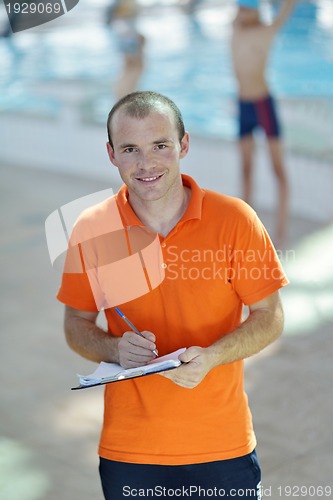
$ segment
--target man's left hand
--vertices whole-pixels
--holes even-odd
[[[178,357],[182,363],[178,368],[160,373],[162,375],[181,387],[188,388],[193,388],[200,384],[207,374],[213,367],[211,358],[208,349],[200,347],[194,346],[189,348]]]

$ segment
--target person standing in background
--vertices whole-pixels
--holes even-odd
[[[144,68],[144,50],[145,38],[137,29],[138,6],[135,0],[116,0],[107,8],[106,19],[106,23],[111,26],[115,33],[117,39],[119,52],[122,54],[123,62],[122,71],[115,85],[114,93],[117,100],[130,93],[136,90]]]
[[[278,185],[278,202],[277,225],[275,235],[275,244],[283,246],[285,242],[287,234],[288,202],[288,182],[284,163],[281,139],[281,128],[277,114],[275,101],[271,94],[266,78],[266,68],[274,36],[290,14],[297,0],[285,0],[278,14],[270,25],[264,24],[259,15],[259,0],[237,0],[238,8],[233,27],[231,42],[231,51],[234,73],[238,83],[239,109],[239,144],[242,164],[243,186],[243,199],[251,205],[252,196],[254,141],[253,132],[257,127],[261,127],[265,132],[271,160]]]

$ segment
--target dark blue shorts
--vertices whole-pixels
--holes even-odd
[[[270,95],[264,98],[256,101],[249,101],[239,100],[239,137],[241,138],[246,136],[252,134],[255,129],[259,127],[263,129],[268,137],[280,137],[281,133],[281,129],[276,110],[275,101]]]
[[[117,462],[100,458],[100,465],[99,469],[105,500],[121,500],[127,498],[170,498],[168,497],[199,499],[204,497],[241,499],[248,498],[255,500],[261,500],[261,472],[256,453],[256,451],[238,458],[207,463],[173,466],[137,464]]]

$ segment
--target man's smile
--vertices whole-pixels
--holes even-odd
[[[136,181],[137,180],[141,182],[150,183],[154,182],[162,177],[165,174],[159,174],[161,175],[141,177],[136,177]]]

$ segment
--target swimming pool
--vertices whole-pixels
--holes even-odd
[[[230,1],[203,0],[194,15],[190,16],[169,0],[158,5],[142,0],[143,10],[139,21],[141,30],[147,38],[146,55],[146,68],[140,87],[159,91],[172,97],[182,110],[187,128],[194,133],[231,139],[235,137],[235,111],[234,100],[236,92],[229,56],[228,40],[230,35],[230,23],[234,14],[234,3]],[[40,86],[52,82],[77,81],[81,87],[85,84],[80,104],[84,118],[89,121],[104,124],[106,114],[113,101],[111,93],[112,84],[121,64],[113,33],[103,25],[103,11],[109,0],[81,0],[78,6],[65,17],[47,24],[39,28],[15,34],[11,40],[0,39],[0,111],[22,111],[52,116],[58,113],[62,103],[55,93],[39,92]],[[333,0],[306,0],[299,3],[291,17],[277,36],[273,49],[268,70],[268,77],[273,91],[280,100],[325,100],[324,108],[333,116]],[[270,17],[271,11],[267,3],[264,7],[264,15]]]

